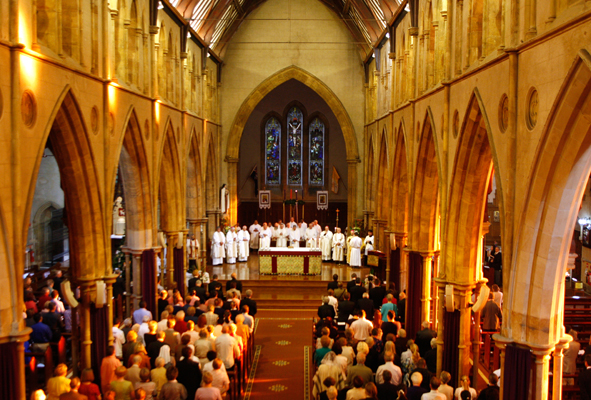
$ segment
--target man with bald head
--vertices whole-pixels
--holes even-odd
[[[249,244],[250,240],[250,234],[248,230],[246,225],[244,225],[241,230],[237,232],[238,252],[238,262],[246,262],[249,256],[250,248]]]

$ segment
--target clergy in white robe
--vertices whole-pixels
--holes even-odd
[[[319,238],[322,231],[322,229],[317,220],[314,220],[314,227],[316,231],[317,235],[318,239]]]
[[[237,235],[234,227],[231,227],[226,236],[226,262],[229,264],[235,264],[237,256]]]
[[[287,247],[288,245],[289,231],[285,228],[284,224],[281,224],[277,232],[277,238],[276,247]]]
[[[271,244],[272,230],[267,225],[267,223],[263,223],[262,229],[261,230],[259,234],[260,240],[260,246],[259,248],[263,250],[267,250],[269,249]]]
[[[289,222],[288,223],[286,227],[286,229],[287,227],[290,231],[294,226],[297,227],[297,223],[295,221],[294,217],[291,217]]]
[[[342,262],[344,258],[345,238],[341,232],[341,228],[336,227],[336,233],[334,234],[332,239],[333,261]]]
[[[300,230],[295,226],[293,226],[289,231],[289,245],[294,248],[299,248],[300,246],[299,242],[301,237],[300,234]]]
[[[320,248],[322,252],[322,261],[330,261],[332,258],[332,245],[333,233],[330,231],[328,226],[326,226],[324,231],[321,232],[319,241],[320,245]]]
[[[300,234],[301,240],[305,240],[304,241],[308,238],[306,236],[307,228],[307,224],[302,220],[298,225],[298,226],[300,230]]]
[[[213,235],[212,242],[212,252],[211,250],[212,258],[212,265],[216,266],[217,265],[223,265],[223,258],[225,258],[225,251],[224,247],[225,243],[225,234],[221,231],[221,227],[218,227],[216,231]]]
[[[198,262],[197,262],[199,255],[199,251],[200,247],[199,242],[193,233],[190,238],[187,239],[187,243],[186,247],[187,251],[187,258],[189,261],[189,269],[192,270],[198,268]]]
[[[347,263],[350,263],[351,257],[351,250],[350,241],[353,239],[354,235],[354,230],[351,230],[349,234],[346,238],[346,243],[347,259]]]
[[[373,236],[373,232],[369,229],[368,234],[364,240],[363,245],[365,249],[364,255],[367,256],[369,251],[373,251],[374,249],[374,241],[375,237]]]
[[[242,230],[237,233],[238,251],[238,262],[244,262],[248,260],[249,254],[249,249],[250,235],[245,224],[242,229]]]
[[[280,228],[278,223],[275,223],[274,226],[270,226],[272,233],[272,240],[276,240],[274,241],[276,242],[279,236],[279,234]],[[276,245],[276,247],[280,247],[278,246]]]
[[[259,234],[261,229],[261,225],[259,224],[257,220],[255,220],[253,224],[249,227],[250,237],[250,248],[253,249],[258,249],[259,247]]]
[[[306,234],[306,247],[313,248],[317,248],[317,233],[315,228],[314,227],[312,222],[308,228],[307,227]]]
[[[358,236],[356,231],[350,242],[350,252],[351,256],[348,264],[352,267],[361,267],[361,254],[360,250],[362,245],[362,240]]]

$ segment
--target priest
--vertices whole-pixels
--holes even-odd
[[[277,231],[277,238],[276,247],[287,247],[288,240],[289,236],[289,231],[284,227],[286,226],[282,223],[281,223],[278,230]]]
[[[187,243],[186,247],[187,251],[187,258],[189,261],[189,271],[191,271],[198,268],[198,264],[197,262],[199,254],[200,245],[194,234],[187,238]]]
[[[374,249],[374,241],[375,237],[373,236],[373,232],[370,230],[368,230],[368,234],[364,240],[363,242],[364,254],[364,264],[367,264],[367,258],[369,251],[373,251]]]
[[[322,252],[322,261],[330,261],[332,258],[332,247],[333,233],[329,230],[329,226],[325,226],[325,230],[321,232],[319,241],[320,243],[320,248]]]
[[[356,231],[352,231],[352,237],[349,243],[350,251],[350,256],[349,265],[352,267],[361,267],[361,251],[360,251],[362,244],[362,240],[358,237],[358,233]]]
[[[237,235],[235,231],[235,227],[233,225],[228,231],[226,235],[226,262],[229,264],[235,264],[237,256]]]
[[[241,230],[237,233],[238,251],[238,262],[246,262],[249,256],[249,249],[250,235],[246,225],[244,225]]]
[[[264,222],[259,234],[260,240],[260,247],[258,247],[262,250],[268,250],[270,247],[271,243],[272,231],[270,227],[268,226],[266,222]]]
[[[259,247],[259,236],[261,228],[261,226],[256,219],[253,224],[249,227],[250,237],[250,249],[257,250]]]
[[[211,252],[212,256],[212,265],[214,266],[223,264],[223,260],[225,257],[225,251],[224,247],[226,238],[220,227],[219,225],[213,235],[212,244],[212,248]]]
[[[332,241],[333,261],[338,262],[343,262],[344,258],[345,237],[341,232],[341,228],[337,227],[334,235],[333,236]]]
[[[298,248],[300,247],[300,243],[299,243],[301,238],[300,234],[300,230],[296,225],[292,225],[292,229],[289,230],[289,242],[290,246],[294,248]]]
[[[315,249],[316,247],[317,249],[317,232],[315,228],[314,229],[314,224],[312,221],[306,230],[306,247]]]

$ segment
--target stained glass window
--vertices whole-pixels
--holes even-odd
[[[280,172],[281,174],[281,127],[279,122],[276,118],[272,117],[267,122],[265,126],[265,148],[266,156],[265,160],[266,178],[266,183],[270,185],[279,185],[281,182]]]
[[[287,145],[288,165],[288,185],[302,185],[302,150],[303,142],[302,138],[303,126],[303,114],[298,108],[292,107],[287,116],[288,141]]]
[[[309,126],[309,146],[310,150],[309,159],[309,184],[312,185],[322,186],[324,182],[324,139],[325,127],[323,122],[319,118],[315,118]]]

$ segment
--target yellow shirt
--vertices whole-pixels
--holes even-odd
[[[62,376],[58,377],[54,377],[49,379],[47,383],[47,396],[46,400],[59,400],[59,396],[64,393],[70,392],[70,379]]]
[[[151,381],[155,383],[156,383],[156,391],[160,392],[161,389],[164,384],[168,382],[167,378],[166,377],[166,369],[162,367],[160,368],[156,368],[151,371]]]

